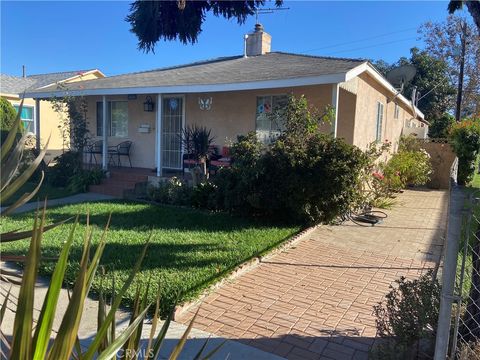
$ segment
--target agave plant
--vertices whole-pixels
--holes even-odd
[[[45,155],[47,146],[43,149],[34,161],[29,165],[27,169],[17,176],[18,169],[22,159],[23,154],[28,137],[26,133],[18,140],[17,140],[21,125],[20,115],[23,107],[23,100],[22,100],[14,122],[5,141],[3,143],[0,150],[1,166],[0,193],[0,206],[18,191],[32,175],[39,166]],[[1,211],[2,216],[9,214],[14,210],[20,206],[31,200],[38,191],[43,181],[44,174],[42,170],[41,179],[36,188],[30,193],[25,193],[15,202]]]
[[[144,319],[152,305],[147,303],[148,286],[143,297],[138,290],[131,314],[129,325],[118,335],[115,328],[115,315],[120,306],[122,299],[140,268],[148,247],[148,240],[128,278],[121,289],[112,296],[111,304],[108,308],[104,292],[99,293],[98,320],[97,333],[86,349],[81,349],[78,334],[85,301],[96,273],[105,246],[110,219],[108,221],[92,256],[90,257],[93,234],[87,214],[80,268],[72,289],[71,295],[56,336],[52,340],[53,325],[60,293],[67,268],[69,254],[79,219],[77,215],[57,261],[38,319],[33,318],[35,287],[41,254],[41,243],[45,227],[46,204],[42,212],[36,211],[30,244],[16,306],[13,334],[10,341],[0,330],[3,354],[10,359],[39,359],[58,360],[75,358],[84,360],[116,358],[121,349],[126,357],[132,359],[143,353],[146,359],[157,359],[173,315],[172,311],[157,334],[158,317],[160,306],[158,293],[146,351],[142,351],[141,337]],[[193,325],[194,317],[168,359],[176,360],[182,350]],[[223,344],[220,344],[203,357],[202,353],[206,347],[206,342],[195,359],[209,359]],[[0,312],[0,326],[9,300],[9,291],[4,300]]]

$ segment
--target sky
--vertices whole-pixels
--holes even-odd
[[[153,69],[223,56],[243,54],[243,35],[253,30],[255,17],[249,18],[245,24],[240,26],[234,21],[208,15],[197,43],[193,45],[184,45],[177,41],[159,42],[154,53],[145,53],[137,49],[137,40],[125,19],[129,12],[130,2],[124,1],[67,1],[49,2],[1,1],[1,44],[0,71],[12,75],[22,75],[22,65],[26,66],[27,74],[33,74],[98,68],[108,76],[130,72]],[[383,60],[393,62],[404,56],[408,56],[411,47],[423,45],[417,33],[418,27],[427,21],[443,21],[447,16],[447,1],[285,1],[284,5],[288,10],[259,15],[259,20],[272,37],[272,51],[283,51],[315,55]]]

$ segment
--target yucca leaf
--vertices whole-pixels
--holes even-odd
[[[159,351],[160,353],[161,346],[165,338],[170,324],[174,314],[174,309],[172,309],[172,310],[168,315],[164,322],[160,331],[154,343],[153,347],[153,351],[147,355],[149,360],[150,359],[156,359],[159,355]]]
[[[142,310],[140,308],[141,304],[140,293],[140,288],[138,285],[135,294],[134,301],[131,313],[130,318],[129,324],[132,324],[135,320],[136,318]],[[126,359],[127,359],[129,360],[133,358],[131,356],[136,348],[135,347],[135,342],[136,332],[135,330],[124,345],[124,352]]]
[[[115,357],[118,351],[136,330],[137,328],[143,320],[149,308],[150,307],[146,307],[126,329],[116,338],[114,342],[113,342],[98,356],[97,360],[108,360]]]
[[[155,310],[153,315],[151,327],[148,342],[146,349],[145,354],[149,354],[151,349],[152,349],[153,341],[158,323],[158,320],[160,308],[160,295],[161,297],[160,290],[160,285],[159,288],[157,292]]]
[[[70,357],[75,344],[84,304],[85,298],[88,292],[88,276],[90,268],[95,266],[98,264],[93,264],[88,268],[89,261],[88,259],[90,250],[91,238],[91,233],[89,223],[89,215],[87,212],[87,218],[86,231],[82,255],[79,272],[77,276],[70,300],[60,326],[57,337],[54,340],[53,345],[48,355],[48,359],[53,360],[68,360]],[[99,252],[104,249],[99,245],[94,257],[97,257]]]
[[[198,309],[188,326],[181,338],[170,355],[169,360],[176,360],[180,354],[187,340],[189,334],[193,326],[193,324],[198,314],[199,310],[200,309]]]
[[[99,292],[98,297],[98,301],[97,324],[97,332],[105,320],[106,312],[106,303],[103,288],[103,280],[105,276],[105,271],[104,266],[100,267],[100,271],[101,279]],[[99,353],[105,349],[109,344],[110,343],[108,337],[108,333],[105,339],[104,338],[99,348]]]
[[[1,167],[0,184],[0,191],[2,191],[13,179],[16,173],[21,162],[26,141],[28,137],[25,133],[19,140],[14,149],[10,153],[5,161],[2,161]]]
[[[31,176],[39,165],[43,159],[47,150],[47,147],[50,140],[50,137],[49,137],[46,145],[40,152],[36,159],[30,164],[28,168],[24,171],[10,184],[6,188],[2,190],[1,194],[3,202],[9,198],[19,190]]]
[[[4,158],[8,155],[17,135],[20,126],[21,120],[20,120],[22,108],[23,108],[23,97],[22,99],[19,106],[19,107],[15,121],[13,124],[12,128],[11,128],[7,137],[3,143],[0,150],[1,155],[0,156],[0,161],[2,161],[3,163]]]
[[[24,273],[18,297],[18,301],[14,323],[12,344],[10,358],[13,359],[30,359],[32,356],[32,333],[33,315],[34,293],[36,279],[40,255],[40,249],[43,225],[45,220],[45,204],[43,210],[42,218],[40,220],[39,211],[37,208],[33,228],[34,229],[30,246],[25,264]]]
[[[20,232],[17,231],[19,230],[14,230],[16,231],[13,231],[1,234],[0,241],[0,242],[4,243],[5,242],[10,242],[30,237],[34,234],[32,230]],[[45,232],[65,223],[74,218],[72,217],[69,218],[56,223],[45,226],[44,227],[44,232]],[[2,256],[3,258],[3,253]]]
[[[151,234],[130,274],[120,291],[116,296],[114,302],[111,307],[103,325],[101,327],[94,338],[85,354],[84,359],[89,360],[93,359],[94,355],[98,348],[108,329],[110,323],[115,320],[115,314],[120,305],[122,299],[125,293],[128,289],[134,278],[140,269],[141,264],[146,253],[151,236]]]
[[[26,193],[24,194],[17,200],[3,211],[2,211],[0,215],[2,216],[6,216],[8,215],[16,209],[31,200],[38,192],[40,188],[43,183],[44,177],[44,173],[42,170],[41,174],[41,178],[39,182],[35,188],[31,193]]]
[[[34,356],[35,359],[41,359],[45,358],[50,338],[57,305],[68,261],[69,252],[74,239],[74,234],[78,224],[79,215],[77,215],[76,219],[71,229],[67,240],[62,249],[51,278],[50,283],[39,317],[33,340]]]
[[[0,311],[0,325],[2,324],[4,316],[6,311],[9,298],[11,290],[11,285],[5,297],[5,298]]]

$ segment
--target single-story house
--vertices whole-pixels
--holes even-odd
[[[323,130],[344,139],[349,143],[365,149],[370,142],[388,140],[396,144],[406,127],[424,129],[428,124],[421,112],[375,69],[372,64],[364,60],[314,56],[270,51],[271,37],[258,23],[254,31],[244,38],[244,55],[225,57],[183,65],[65,84],[60,88],[55,85],[47,86],[27,92],[26,96],[37,101],[66,95],[84,97],[88,104],[87,117],[93,139],[102,140],[103,168],[108,168],[108,147],[127,140],[132,141],[131,160],[133,167],[156,169],[156,175],[161,176],[164,169],[182,169],[182,150],[181,131],[186,125],[195,124],[212,129],[216,145],[221,147],[235,140],[238,135],[254,131],[263,139],[267,139],[279,130],[266,114],[277,106],[281,105],[287,95],[305,96],[312,105],[321,110],[330,105],[334,107],[335,117],[334,122]],[[52,121],[47,117],[41,118],[39,123]]]
[[[59,114],[54,111],[51,102],[29,97],[25,97],[21,115],[22,122],[26,131],[34,135],[42,134],[37,138],[38,146],[43,146],[51,134],[51,136],[47,152],[45,158],[47,162],[62,153],[63,149],[68,146],[68,139],[64,139],[59,127],[63,114]],[[24,92],[41,89],[45,87],[54,86],[75,82],[96,79],[106,77],[103,73],[97,69],[91,70],[82,70],[42,74],[28,75],[25,74],[21,77],[4,74],[0,74],[0,96],[5,98],[18,110],[22,97]],[[38,122],[41,117],[44,121]]]

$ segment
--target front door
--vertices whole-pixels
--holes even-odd
[[[182,143],[181,139],[184,120],[184,96],[169,96],[167,97],[163,97],[162,112],[162,167],[166,169],[182,169]]]

